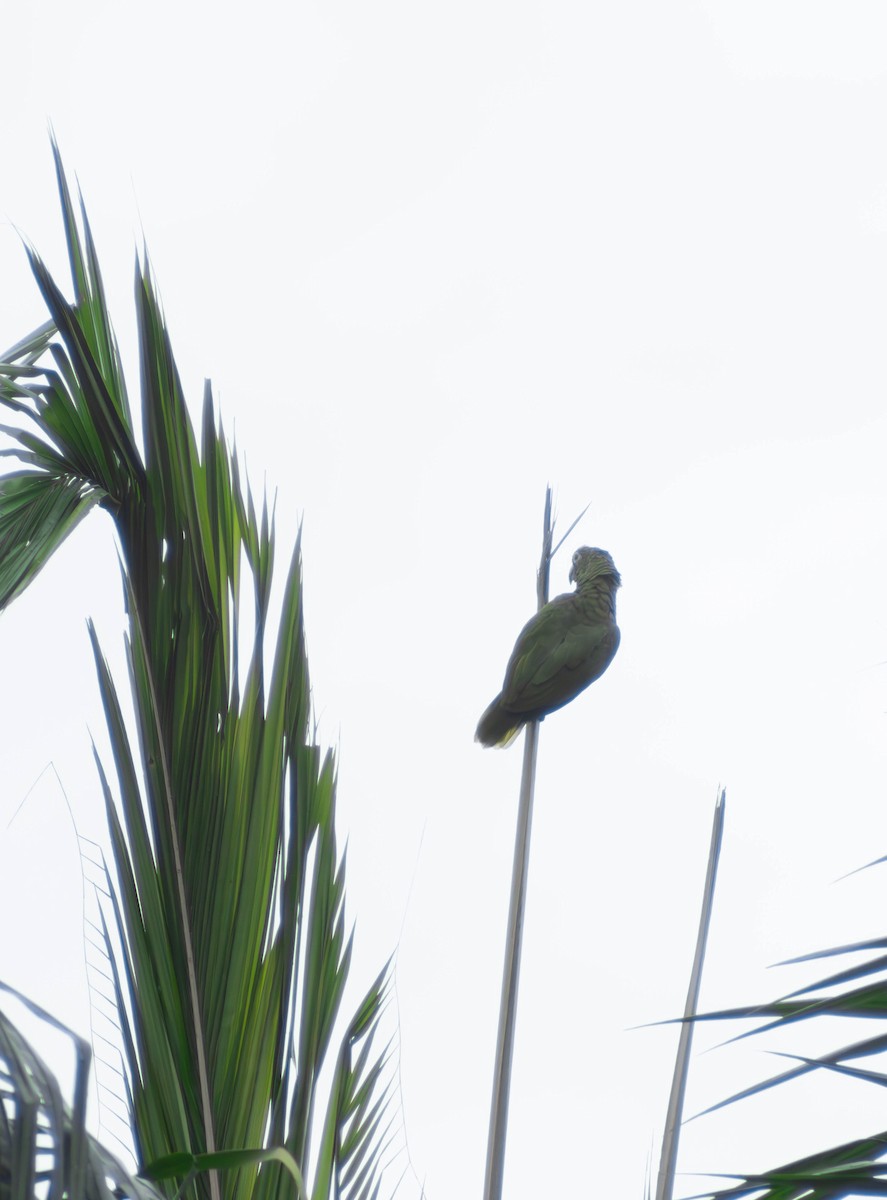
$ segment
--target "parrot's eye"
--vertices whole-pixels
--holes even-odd
[[[579,551],[575,552],[572,558],[572,562],[575,564],[579,562],[580,556]]]

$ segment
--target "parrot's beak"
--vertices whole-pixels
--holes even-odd
[[[568,577],[569,582],[575,582],[575,567],[571,566]]]

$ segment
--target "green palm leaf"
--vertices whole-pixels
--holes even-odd
[[[75,1076],[73,1105],[66,1105],[54,1074],[6,1014],[0,1011],[0,1195],[6,1200],[30,1200],[37,1193],[51,1200],[124,1200],[158,1200],[159,1193],[147,1182],[132,1177],[122,1164],[88,1133],[85,1126],[87,1085],[91,1054],[90,1045],[10,986],[0,983],[0,987],[43,1021],[71,1037],[75,1052]]]
[[[743,1036],[747,1037],[822,1017],[867,1018],[887,1022],[887,959],[882,952],[887,940],[881,938],[809,954],[792,963],[875,950],[874,957],[829,975],[779,999],[763,1004],[704,1014],[696,1020],[765,1019],[764,1024]],[[759,1173],[733,1176],[735,1185],[710,1195],[716,1200],[732,1197],[752,1197],[756,1200],[798,1200],[802,1197],[830,1200],[867,1195],[887,1195],[887,1129],[874,1135],[866,1135],[845,1144],[820,1150],[800,1160]],[[784,1055],[797,1064],[710,1107],[706,1113],[766,1091],[816,1071],[826,1070],[882,1087],[887,1086],[887,1074],[851,1064],[883,1053],[887,1047],[887,1025],[882,1023],[877,1033],[815,1058]],[[824,989],[859,984],[825,996],[819,995]]]
[[[318,1077],[334,1038],[352,954],[344,907],[344,864],[335,835],[336,767],[310,734],[310,688],[304,640],[300,551],[297,543],[283,587],[282,614],[275,634],[269,617],[275,548],[274,523],[265,503],[257,508],[226,442],[206,385],[199,442],[187,407],[161,307],[146,259],[137,264],[135,291],[141,365],[141,436],[137,438],[88,222],[75,213],[57,151],[57,171],[74,288],[70,303],[35,253],[29,257],[52,321],[8,352],[0,366],[0,400],[16,419],[6,430],[23,468],[0,478],[0,608],[22,593],[70,530],[98,503],[111,515],[117,533],[129,624],[126,646],[135,729],[128,730],[121,698],[91,625],[90,632],[113,756],[115,784],[99,761],[116,877],[107,925],[137,1150],[143,1168],[167,1179],[171,1164],[180,1163],[201,1196],[292,1195],[291,1161],[304,1176],[311,1196],[369,1197],[378,1193],[384,1143],[384,1051],[370,1051],[384,1004],[385,973],[376,980],[345,1031],[329,1096],[319,1091]],[[252,580],[254,643],[245,657],[239,641],[241,579]],[[312,1181],[307,1175],[313,1129],[322,1130]],[[273,664],[267,681],[263,663],[274,638]]]
[[[87,490],[74,478],[44,472],[20,471],[0,477],[0,607],[5,606],[25,589],[72,530],[101,498],[101,492]]]

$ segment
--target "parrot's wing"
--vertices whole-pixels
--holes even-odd
[[[611,622],[589,622],[575,603],[574,593],[558,597],[532,618],[522,630],[507,668],[502,697],[504,707],[516,713],[546,712],[558,708],[576,695],[603,672],[615,653],[619,642],[619,629]]]

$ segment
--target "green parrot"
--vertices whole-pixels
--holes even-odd
[[[509,745],[526,722],[541,718],[567,704],[605,671],[619,647],[620,632],[615,620],[615,596],[622,580],[608,551],[583,546],[574,553],[569,578],[577,590],[557,596],[534,615],[520,633],[507,666],[503,688],[479,719],[475,740],[488,747]]]

